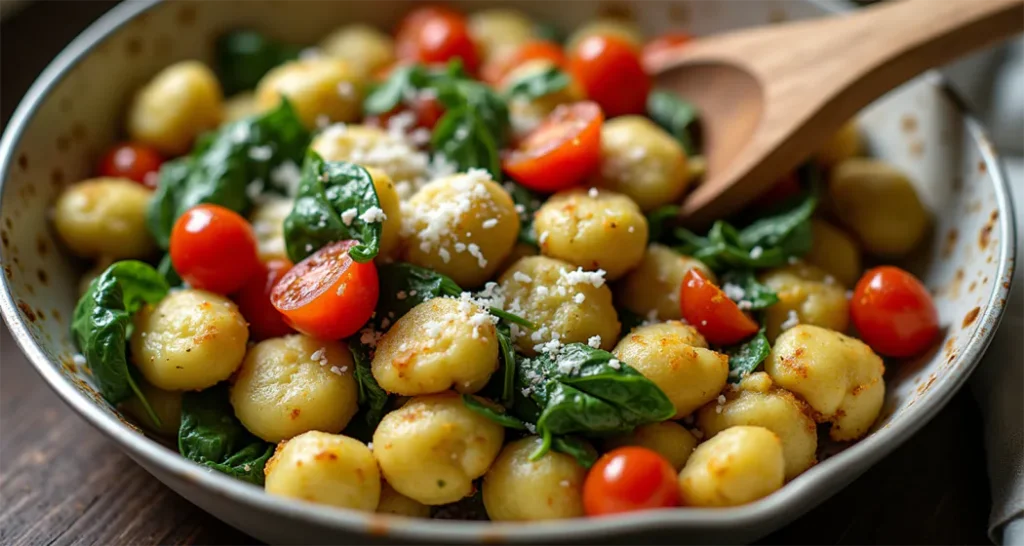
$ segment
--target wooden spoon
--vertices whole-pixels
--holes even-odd
[[[922,72],[1024,30],[1024,0],[897,0],[842,16],[781,24],[713,36],[644,59],[658,86],[675,91],[696,105],[701,115],[707,166],[704,181],[684,200],[681,213],[684,224],[702,227],[751,203],[779,179],[820,148],[849,119],[870,102]]]

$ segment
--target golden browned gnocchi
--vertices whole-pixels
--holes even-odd
[[[265,488],[268,493],[333,506],[373,512],[377,507],[381,494],[381,477],[372,453],[366,445],[350,437],[312,430],[280,444],[265,468],[266,479]]]
[[[534,23],[524,14],[516,10],[505,8],[496,8],[479,11],[469,15],[468,20],[468,29],[484,60],[507,55],[514,51],[517,47],[530,40],[534,37]]]
[[[627,363],[653,382],[666,394],[676,408],[675,419],[687,416],[704,404],[716,398],[725,386],[729,371],[727,356],[708,349],[706,341],[694,328],[676,321],[637,327],[616,345],[612,352],[619,360]]]
[[[356,23],[344,26],[331,33],[320,42],[320,49],[328,56],[341,59],[348,63],[354,71],[364,77],[369,77],[394,62],[395,58],[394,45],[392,38],[383,32],[369,25]]]
[[[363,91],[363,82],[355,70],[343,60],[329,57],[317,57],[289,62],[270,71],[260,80],[255,92],[257,107],[260,111],[267,111],[276,107],[283,97],[287,97],[305,126],[311,129],[318,127],[318,118],[331,122],[353,122],[360,116]]]
[[[378,259],[387,259],[395,253],[399,245],[402,220],[399,196],[391,177],[383,170],[367,166],[367,171],[371,176],[380,206],[385,215],[382,227],[382,232],[380,237]]]
[[[777,293],[779,301],[765,310],[764,317],[768,340],[774,340],[781,332],[798,324],[809,324],[823,327],[838,331],[845,331],[849,322],[849,305],[845,289],[835,278],[814,266],[801,262],[781,268],[767,271],[760,276],[760,281]]]
[[[424,176],[427,165],[425,158],[406,140],[377,127],[351,124],[336,124],[329,127],[314,138],[310,147],[328,161],[346,161],[382,170],[394,181],[400,197],[405,198],[411,196],[419,180]]]
[[[580,517],[584,516],[582,490],[586,471],[573,457],[550,450],[536,460],[530,460],[532,454],[538,449],[542,442],[540,438],[532,436],[507,444],[484,477],[482,488],[482,497],[489,518],[494,521],[534,521]]]
[[[698,439],[686,428],[674,421],[663,421],[639,426],[630,433],[609,438],[605,443],[609,450],[615,448],[625,446],[638,446],[647,448],[663,456],[677,472],[681,470],[698,444]]]
[[[81,257],[94,258],[104,257],[109,259],[144,258],[156,250],[156,244],[146,227],[147,208],[152,195],[152,191],[133,181],[121,178],[94,178],[71,185],[62,192],[54,205],[53,216],[54,225],[61,240],[71,252]]]
[[[810,251],[802,258],[808,263],[816,266],[832,275],[844,286],[851,287],[855,285],[860,276],[862,271],[860,250],[855,240],[842,230],[823,220],[814,218],[811,223],[812,231],[812,246]]]
[[[430,507],[403,495],[395,490],[384,480],[381,485],[380,499],[375,512],[380,513],[409,517],[422,518],[428,518],[430,515]]]
[[[661,244],[653,243],[647,249],[640,263],[621,280],[616,287],[616,299],[627,309],[640,316],[651,317],[661,320],[681,319],[681,312],[679,298],[683,278],[690,269],[697,269],[709,280],[716,282],[715,274],[700,260],[680,254]]]
[[[284,237],[284,220],[290,213],[293,207],[293,202],[289,199],[277,198],[268,200],[255,206],[249,218],[257,243],[257,249],[260,260],[264,262],[275,259],[284,259],[288,258]]]
[[[841,221],[860,241],[867,252],[884,257],[900,257],[914,249],[924,236],[930,223],[930,218],[915,189],[906,175],[884,161],[857,158],[841,162],[831,172],[829,183],[829,194]]]
[[[536,355],[539,348],[552,341],[556,344],[577,342],[588,343],[593,339],[596,346],[607,349],[614,345],[620,326],[610,290],[599,273],[582,271],[563,261],[541,256],[534,256],[521,259],[503,273],[499,280],[510,309],[541,327],[535,331],[528,331],[517,326],[513,331],[520,350],[528,355]]]
[[[754,426],[735,426],[726,429],[698,446],[678,476],[683,506],[710,507],[722,507],[742,505],[763,498],[782,487],[784,479],[784,459],[781,441],[775,434],[766,428]]]
[[[159,423],[154,422],[139,398],[134,396],[121,405],[121,409],[134,418],[144,427],[166,437],[176,437],[180,427],[182,403],[182,392],[159,389],[144,381],[140,381],[138,386],[142,394],[158,419]]]
[[[744,425],[764,427],[776,434],[782,443],[785,466],[785,478],[789,481],[816,463],[817,437],[816,425],[811,416],[812,412],[807,404],[788,391],[774,386],[769,376],[764,372],[757,372],[741,380],[739,390],[727,389],[721,399],[710,402],[699,410],[697,424],[707,439],[731,427]]]
[[[136,93],[128,114],[127,130],[132,140],[152,146],[164,154],[173,156],[186,153],[198,135],[219,125],[224,116],[224,103],[221,88],[215,75],[208,67],[197,61],[183,61],[167,67],[159,73],[144,87]]]
[[[434,395],[415,397],[400,408],[384,416],[373,435],[373,453],[387,482],[398,492],[422,504],[436,505],[454,502],[472,493],[474,480],[483,475],[494,461],[501,449],[504,433],[502,426],[466,407],[459,395],[449,392]]]
[[[515,244],[520,227],[520,221],[513,200],[504,188],[493,181],[485,171],[473,170],[468,173],[458,174],[434,180],[423,187],[411,198],[403,212],[403,234],[406,239],[406,259],[413,264],[433,269],[450,277],[464,288],[478,287],[493,276]]]
[[[834,331],[812,325],[800,325],[784,332],[776,341],[764,368],[775,383],[803,398],[815,411],[816,421],[831,423],[830,436],[833,440],[842,441],[856,440],[866,433],[879,415],[885,394],[883,361],[863,342]]]
[[[597,35],[612,36],[621,39],[638,48],[642,47],[644,42],[643,34],[636,23],[619,18],[606,17],[593,20],[581,26],[571,34],[566,42],[566,51],[574,50],[579,42],[590,36]]]
[[[245,354],[248,337],[248,326],[234,303],[223,296],[199,290],[187,289],[171,292],[157,304],[144,306],[134,317],[134,327],[130,340],[132,361],[149,383],[158,388],[166,390],[198,390],[210,387],[228,378],[239,367]]]
[[[620,116],[605,122],[601,129],[601,163],[594,180],[594,184],[628,196],[644,211],[650,211],[661,206],[678,202],[690,184],[690,174],[685,153],[678,141],[648,118],[640,116]]]
[[[576,189],[556,193],[545,202],[535,215],[535,227],[542,254],[560,259],[588,270],[604,269],[608,280],[616,280],[633,268],[642,260],[647,241],[648,231],[647,221],[637,205],[629,197],[606,190],[589,190]]]
[[[498,341],[495,326],[489,313],[472,302],[446,298],[436,298],[419,304],[396,322],[378,342],[372,365],[373,376],[385,391],[406,396],[436,393],[452,388],[460,392],[471,393],[481,390],[498,366]]]
[[[255,100],[255,95],[251,92],[241,92],[227,99],[224,104],[224,117],[223,121],[226,123],[233,122],[253,115],[258,113]]]
[[[821,150],[814,156],[823,166],[832,167],[848,159],[858,156],[862,151],[864,146],[856,120],[850,120],[841,127]]]
[[[269,442],[278,442],[312,430],[334,433],[340,432],[348,423],[357,410],[357,387],[354,377],[354,363],[348,347],[343,342],[318,340],[302,334],[296,334],[283,337],[264,340],[251,348],[232,383],[230,390],[230,401],[239,420],[250,432]]]

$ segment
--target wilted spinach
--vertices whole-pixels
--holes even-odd
[[[553,65],[541,71],[525,75],[512,82],[505,92],[506,97],[510,100],[518,97],[528,100],[536,99],[565,89],[571,82],[569,75],[560,68]]]
[[[777,294],[769,287],[759,282],[751,269],[734,269],[724,273],[721,279],[723,288],[727,296],[734,300],[742,310],[752,311],[761,310],[771,306],[779,301]],[[733,297],[740,295],[731,293],[730,285],[742,291],[742,297]]]
[[[688,157],[692,157],[701,153],[701,131],[697,109],[691,104],[672,92],[661,90],[654,90],[648,95],[647,104],[647,112],[649,117],[679,141]]]
[[[169,287],[174,288],[182,285],[183,281],[173,266],[169,252],[161,258],[156,270],[163,276]]]
[[[181,422],[178,437],[178,448],[181,455],[193,461],[247,482],[262,486],[264,482],[264,466],[274,452],[274,445],[264,441],[249,433],[236,417],[229,401],[227,385],[222,384],[197,392],[187,392],[182,395]]]
[[[169,288],[163,276],[151,266],[142,262],[129,260],[114,263],[92,282],[77,304],[72,317],[71,332],[74,343],[83,354],[98,388],[106,400],[115,405],[136,395],[153,421],[159,425],[159,420],[133,378],[127,360],[127,343],[132,325],[132,315],[144,305],[158,303],[167,293]]]
[[[379,199],[370,174],[365,168],[353,163],[324,161],[315,151],[309,150],[305,161],[295,203],[292,210],[284,222],[284,237],[289,257],[295,262],[300,261],[325,245],[337,241],[354,239],[360,242],[349,249],[349,255],[354,260],[361,263],[372,260],[378,254],[383,222],[373,217],[364,217],[372,210],[381,211]]]
[[[166,163],[161,167],[159,185],[147,212],[147,227],[162,248],[168,248],[171,229],[178,217],[191,207],[201,203],[213,203],[244,214],[251,205],[250,184],[261,183],[272,188],[281,175],[275,176],[276,171],[288,162],[299,164],[309,143],[310,136],[288,101],[284,99],[277,108],[267,113],[242,119],[201,137],[190,155]],[[289,189],[282,183],[275,189],[287,193]]]
[[[654,242],[665,242],[664,238],[671,234],[670,227],[673,221],[679,216],[680,208],[678,205],[665,205],[654,210],[647,214],[647,220],[649,228],[649,241]]]
[[[574,457],[580,465],[587,469],[593,466],[596,462],[599,456],[598,452],[590,443],[583,439],[576,436],[554,436],[551,440],[551,449],[564,454]]]
[[[438,272],[404,262],[394,262],[381,265],[378,269],[378,277],[380,286],[376,317],[378,324],[386,317],[392,324],[417,305],[434,298],[443,296],[458,297],[463,291],[452,279]]]
[[[222,34],[217,40],[215,46],[215,64],[217,73],[224,91],[228,95],[255,88],[260,79],[274,67],[298,57],[300,51],[299,47],[274,40],[255,30],[241,29]]]
[[[527,430],[526,424],[519,419],[499,409],[497,404],[491,405],[486,404],[476,397],[468,394],[462,394],[462,400],[466,407],[475,412],[482,415],[506,428],[517,430]]]
[[[758,333],[744,343],[724,349],[729,358],[729,381],[737,382],[747,375],[754,372],[763,361],[769,356],[771,348],[766,336],[763,325]]]
[[[351,339],[348,343],[355,365],[354,373],[358,389],[358,404],[362,409],[363,419],[371,431],[374,430],[384,415],[384,409],[388,401],[388,394],[377,382],[372,374],[370,349],[356,339]]]
[[[509,193],[513,200],[520,218],[520,229],[518,241],[535,247],[539,246],[536,234],[534,230],[534,215],[543,203],[541,197],[535,193],[519,184],[510,181],[503,184],[505,188]]]

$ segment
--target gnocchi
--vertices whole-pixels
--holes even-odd
[[[183,61],[170,66],[161,71],[145,86],[136,93],[128,113],[127,131],[132,140],[147,144],[168,155],[178,155],[186,153],[198,135],[219,125],[224,117],[224,102],[221,87],[214,73],[199,61]]]
[[[70,186],[61,193],[54,207],[54,226],[60,239],[71,252],[79,256],[89,258],[106,258],[112,260],[131,258],[145,258],[156,250],[156,244],[146,227],[147,206],[152,196],[152,191],[128,179],[112,178],[97,178],[83,181]]]
[[[312,430],[296,436],[280,444],[265,468],[266,478],[265,489],[270,494],[304,500],[333,506],[365,511],[375,511],[382,493],[380,473],[370,450],[365,444],[349,437]]]
[[[576,460],[565,454],[549,451],[536,460],[531,460],[531,456],[541,444],[541,438],[532,436],[507,444],[484,477],[482,488],[482,497],[488,515],[492,521],[533,521],[579,517],[584,516],[582,493],[583,483],[586,471]]]
[[[616,289],[616,299],[628,310],[640,316],[651,316],[660,320],[676,320],[682,318],[679,298],[682,282],[689,269],[697,269],[708,279],[715,283],[716,278],[713,272],[700,260],[679,253],[663,245],[655,243],[648,247],[640,263],[621,280]]]
[[[287,63],[272,70],[261,79],[255,91],[256,106],[259,111],[267,111],[276,107],[284,97],[289,100],[306,127],[310,129],[315,129],[321,116],[328,122],[353,122],[360,116],[363,91],[363,82],[349,64],[339,59],[327,57],[317,57]]]
[[[679,475],[682,503],[686,506],[711,507],[722,507],[742,505],[760,499],[781,488],[784,478],[784,460],[781,442],[777,436],[766,428],[754,426],[732,426],[698,446]]]
[[[330,34],[322,40],[319,47],[325,55],[343,60],[350,65],[355,72],[363,77],[370,77],[395,61],[394,42],[392,38],[380,30],[365,24],[351,24],[340,28]]]
[[[849,322],[849,304],[844,287],[833,277],[815,266],[803,263],[797,263],[781,268],[768,271],[760,276],[760,281],[774,291],[779,298],[779,302],[765,310],[766,334],[769,340],[774,340],[784,330],[799,324],[809,324],[823,327],[838,331],[845,331]]]
[[[607,121],[601,128],[601,162],[594,184],[625,195],[636,203],[643,211],[647,212],[664,205],[678,202],[690,184],[690,173],[685,152],[679,143],[669,134],[649,119],[641,116],[620,116]]]
[[[668,461],[677,472],[681,470],[698,444],[698,439],[686,428],[674,421],[665,421],[639,426],[630,433],[608,439],[605,443],[609,449],[625,446],[638,446],[648,448],[662,456]]]
[[[377,513],[381,513],[416,518],[428,518],[430,515],[430,507],[403,495],[394,490],[386,481],[381,484],[380,498],[376,510]]]
[[[534,37],[534,24],[525,14],[515,10],[504,8],[495,8],[480,11],[470,15],[468,19],[468,28],[470,34],[480,48],[483,59],[487,60],[508,55],[516,48]]]

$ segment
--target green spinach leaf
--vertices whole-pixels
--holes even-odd
[[[534,215],[543,203],[542,197],[519,184],[510,181],[504,183],[504,188],[508,191],[514,202],[520,218],[520,230],[518,238],[519,242],[531,245],[535,247],[539,247],[537,236],[534,229]]]
[[[541,71],[525,75],[512,82],[505,92],[506,97],[510,100],[518,97],[528,100],[534,100],[565,89],[571,82],[569,75],[560,68],[553,65]]]
[[[455,165],[458,171],[463,172],[476,168],[487,170],[496,180],[501,174],[499,151],[499,143],[480,115],[468,106],[458,106],[447,110],[435,126],[431,139],[432,148],[447,160]]]
[[[518,418],[498,410],[497,407],[501,407],[496,404],[490,405],[483,402],[477,397],[463,393],[462,399],[467,408],[477,413],[482,415],[506,428],[517,430],[527,430],[526,424]]]
[[[758,281],[752,270],[748,269],[734,269],[724,273],[721,278],[723,290],[728,297],[737,303],[741,310],[762,310],[780,301],[777,295],[772,289]]]
[[[766,336],[763,325],[758,333],[752,338],[738,345],[726,349],[725,351],[729,358],[729,380],[735,383],[756,370],[761,363],[769,356],[771,348]]]
[[[264,441],[249,433],[236,417],[229,401],[227,385],[223,383],[199,392],[185,392],[182,397],[182,411],[178,439],[178,451],[188,459],[256,485],[264,485],[264,466],[274,452],[274,445]]]
[[[674,93],[663,90],[654,90],[648,95],[647,104],[647,112],[649,117],[679,141],[688,157],[692,157],[701,153],[701,133],[697,108]]]
[[[151,266],[142,262],[129,260],[114,263],[92,282],[86,292],[78,302],[73,313],[71,331],[73,341],[84,356],[99,390],[106,400],[115,405],[136,395],[152,420],[159,425],[160,421],[132,377],[127,358],[127,343],[132,325],[132,315],[144,305],[158,303],[167,293],[169,288],[163,276]]]
[[[445,85],[455,80],[470,79],[463,69],[460,61],[453,61],[440,70],[417,64],[401,66],[392,71],[387,80],[370,91],[363,102],[363,109],[366,114],[377,115],[391,111],[421,91],[427,89],[436,90],[437,86]]]
[[[169,253],[166,253],[161,259],[157,267],[157,271],[162,275],[170,288],[178,287],[183,285],[183,281],[174,268]]]
[[[654,210],[647,214],[647,218],[649,229],[649,242],[667,242],[663,239],[671,233],[669,226],[679,217],[680,207],[676,205],[665,205]]]
[[[425,301],[441,296],[458,297],[463,291],[452,279],[435,271],[403,262],[394,262],[381,265],[378,269],[380,293],[376,310],[376,317],[378,325],[385,317],[392,324],[417,305]]]
[[[534,34],[538,39],[553,42],[557,44],[563,44],[566,38],[565,33],[551,22],[544,21],[534,22]]]
[[[215,45],[215,67],[225,94],[230,95],[238,92],[255,88],[260,79],[274,67],[298,57],[300,51],[299,47],[270,39],[263,34],[254,30],[244,29],[229,32],[219,37]]]
[[[348,250],[352,259],[361,263],[371,261],[378,254],[383,222],[379,199],[370,174],[366,169],[353,163],[324,161],[315,151],[310,150],[307,155],[294,207],[284,222],[284,237],[289,257],[297,263],[330,242],[354,239],[360,242]]]
[[[377,382],[372,375],[370,349],[353,337],[348,343],[355,365],[355,377],[358,389],[358,404],[363,410],[363,418],[370,430],[374,430],[384,415],[384,410],[389,398],[387,393]]]
[[[574,457],[580,465],[587,469],[593,466],[596,462],[599,456],[595,448],[588,442],[576,436],[553,436],[551,443],[551,448],[559,452]]]
[[[191,207],[201,203],[213,203],[243,214],[251,207],[250,186],[259,187],[277,184],[277,190],[289,193],[288,182],[281,180],[291,178],[280,174],[289,164],[296,169],[311,138],[288,101],[284,100],[279,107],[267,113],[246,118],[227,125],[215,132],[200,137],[191,155],[165,163],[161,168],[159,186],[147,212],[147,227],[162,248],[168,247],[171,230],[178,217]]]

